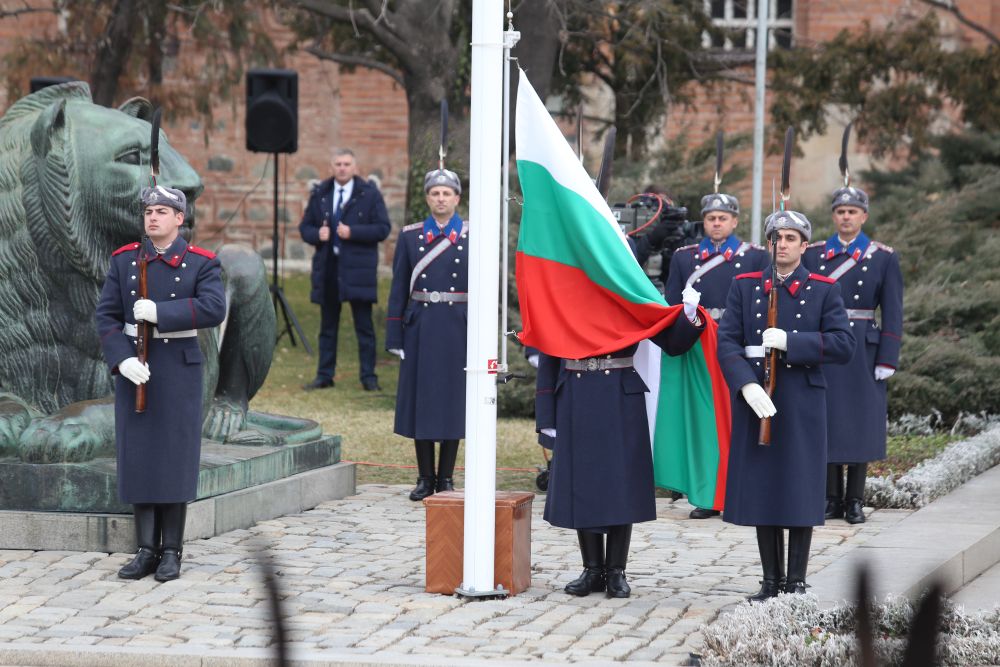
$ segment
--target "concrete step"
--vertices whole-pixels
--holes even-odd
[[[996,466],[880,533],[810,578],[811,592],[818,596],[822,607],[828,608],[855,597],[856,573],[863,563],[871,570],[874,592],[880,599],[891,593],[916,599],[936,580],[943,584],[946,595],[951,596],[965,588],[972,590],[985,587],[987,581],[993,582],[994,600],[1000,599],[1000,575],[975,585],[976,579],[1000,562],[1000,466]]]
[[[1000,603],[1000,563],[994,565],[954,593],[950,598],[956,605],[960,605],[970,612],[980,610],[990,610]]]

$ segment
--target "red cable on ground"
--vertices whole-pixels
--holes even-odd
[[[351,463],[358,465],[387,468],[408,469],[417,469],[416,465],[391,464],[372,462],[342,460],[343,463]],[[537,468],[523,468],[499,467],[495,470],[523,472],[530,472],[534,473],[538,472]],[[464,466],[456,466],[456,470],[464,470]]]

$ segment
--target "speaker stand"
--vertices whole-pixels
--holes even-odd
[[[278,281],[279,215],[278,189],[279,185],[279,154],[274,152],[273,185],[273,205],[272,282],[270,289],[276,314],[280,313],[284,322],[284,327],[278,331],[276,343],[287,333],[293,346],[297,345],[295,335],[296,331],[307,354],[312,356],[312,349],[300,326],[299,322]]]

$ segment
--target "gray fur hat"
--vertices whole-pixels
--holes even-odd
[[[788,210],[784,211],[777,211],[768,216],[765,221],[765,238],[770,239],[772,234],[776,231],[782,229],[792,229],[801,233],[807,242],[811,240],[811,223],[805,215],[795,211]]]
[[[841,206],[854,206],[862,209],[867,213],[869,209],[869,197],[865,191],[852,186],[847,186],[836,189],[832,196],[831,211]]]
[[[451,187],[458,194],[462,193],[461,183],[459,177],[455,172],[445,169],[435,169],[427,173],[425,177],[424,188],[426,194],[430,189],[436,186],[444,186]]]
[[[158,185],[157,186],[144,188],[141,193],[141,201],[144,207],[159,205],[165,205],[173,208],[182,213],[186,213],[186,196],[181,190]]]
[[[736,197],[728,194],[718,193],[715,193],[704,196],[701,200],[701,215],[704,217],[708,212],[715,211],[719,211],[729,213],[735,216],[739,216],[739,203]]]

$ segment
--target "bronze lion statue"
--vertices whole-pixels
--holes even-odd
[[[28,463],[77,462],[114,454],[112,380],[102,356],[94,322],[94,311],[114,249],[139,239],[141,227],[140,189],[148,183],[152,106],[146,99],[132,98],[116,110],[94,105],[86,82],[73,82],[43,89],[12,104],[0,121],[0,456],[16,455]],[[238,441],[245,424],[248,402],[263,383],[270,366],[275,338],[275,319],[262,260],[250,248],[225,245],[217,250],[223,266],[228,302],[227,319],[220,328],[202,334],[200,342],[206,354],[203,434],[210,439]],[[181,189],[192,203],[203,190],[199,175],[160,133],[161,184]],[[184,225],[194,227],[193,206]]]

